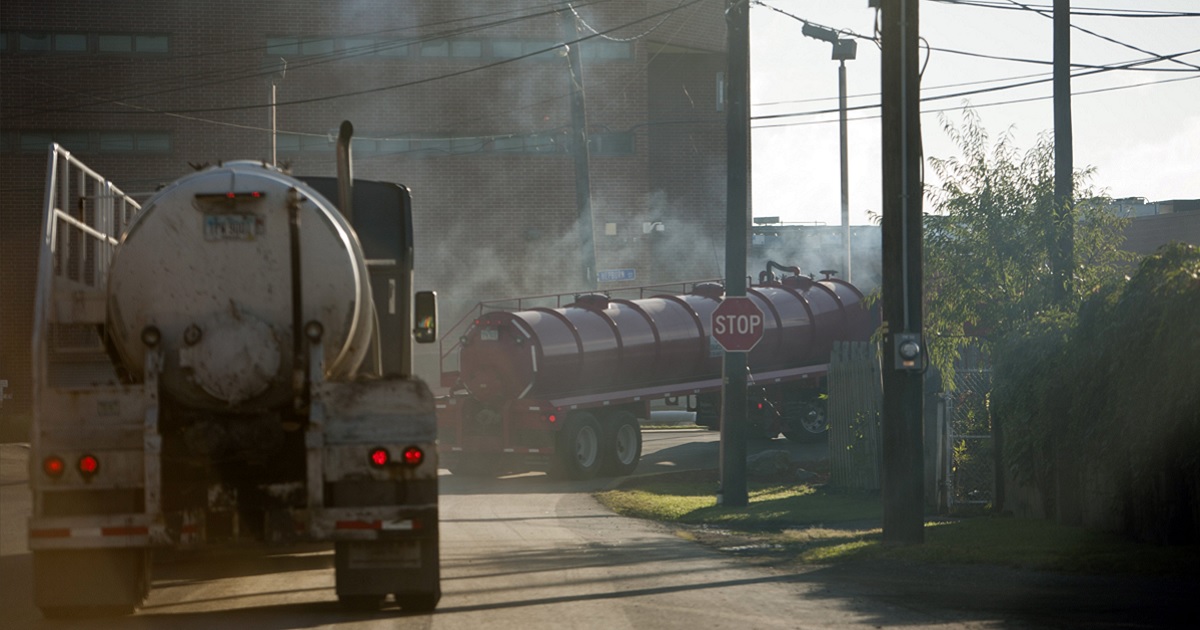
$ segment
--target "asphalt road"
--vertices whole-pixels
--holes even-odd
[[[961,599],[952,588],[945,591],[946,600],[930,605],[927,594],[906,592],[885,575],[845,576],[840,569],[777,570],[754,566],[676,536],[668,527],[614,515],[589,496],[612,481],[564,482],[533,473],[497,479],[441,477],[443,600],[433,615],[405,615],[393,606],[372,614],[348,614],[337,605],[333,587],[332,553],[327,545],[275,550],[214,550],[195,555],[160,558],[155,567],[154,588],[146,605],[133,617],[72,623],[44,621],[30,600],[30,556],[25,545],[25,519],[29,513],[29,494],[24,482],[27,448],[0,444],[0,627],[5,628],[278,628],[428,628],[432,629],[643,628],[719,629],[880,627],[901,626],[914,628],[1047,627],[1014,620],[1009,607]],[[717,434],[701,431],[646,432],[644,458],[638,473],[716,466]],[[752,443],[752,449],[786,448],[798,461],[822,456],[824,446],[792,445],[781,439],[768,443]],[[897,580],[907,586],[935,577],[926,572]],[[959,574],[952,581],[981,580],[976,573]],[[1055,620],[1050,627],[1073,627],[1069,617]]]
[[[745,565],[676,536],[664,527],[612,514],[592,500],[590,493],[610,482],[577,483],[551,480],[544,475],[530,474],[497,479],[441,477],[443,600],[435,614],[408,616],[391,607],[372,615],[345,613],[338,607],[333,590],[332,552],[325,546],[285,550],[215,551],[158,561],[153,591],[146,605],[134,617],[88,621],[88,628],[212,628],[224,626],[266,628],[350,627],[424,628],[792,628],[802,625],[843,626],[876,625],[882,617],[920,626],[938,620],[852,599],[832,601],[821,586]],[[25,545],[25,519],[29,512],[29,493],[24,483],[27,448],[3,444],[0,448],[0,608],[3,628],[78,627],[71,623],[45,621],[30,600],[30,556]],[[717,434],[699,431],[647,432],[641,472],[713,466],[717,455]],[[779,447],[815,450],[822,447],[795,447],[777,439]]]

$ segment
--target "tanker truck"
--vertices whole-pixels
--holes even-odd
[[[699,425],[718,430],[720,421],[723,350],[713,337],[713,313],[724,298],[724,287],[716,281],[683,283],[676,291],[655,294],[661,287],[636,288],[637,299],[614,298],[604,294],[538,296],[479,304],[461,324],[464,334],[444,345],[442,383],[449,393],[436,401],[442,464],[453,473],[482,474],[522,470],[541,470],[572,479],[632,474],[639,462],[642,444],[639,419],[649,419],[651,401],[663,400],[669,406],[685,401]],[[873,331],[872,318],[858,289],[827,272],[818,280],[772,261],[746,293],[764,315],[764,336],[749,354],[749,435],[765,438],[817,441],[826,437],[825,386],[834,341],[866,341]]]
[[[348,122],[339,139],[338,177],[298,178],[264,162],[238,161],[198,168],[139,203],[56,144],[50,148],[33,341],[35,403],[30,478],[33,506],[28,525],[35,602],[48,617],[130,613],[149,595],[153,553],[218,546],[239,549],[313,542],[333,543],[336,598],[354,609],[378,607],[389,594],[406,611],[431,611],[440,599],[436,425],[433,393],[412,374],[413,342],[436,341],[436,296],[431,292],[412,293],[412,221],[409,191],[398,184],[350,179]]]

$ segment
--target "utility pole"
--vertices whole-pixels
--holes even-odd
[[[849,222],[849,202],[847,120],[847,85],[845,59],[839,59],[839,120],[840,154],[841,212],[843,249],[843,265],[842,276],[848,283],[853,281],[850,231]],[[849,39],[852,44],[857,43]]]
[[[1052,295],[1056,305],[1065,306],[1073,292],[1074,249],[1073,244],[1074,215],[1073,210],[1073,139],[1071,101],[1070,0],[1053,0],[1053,85],[1054,133],[1054,202],[1050,249]],[[1061,524],[1078,525],[1082,523],[1082,510],[1076,489],[1067,472],[1076,468],[1077,456],[1062,427],[1057,424],[1049,437],[1054,459],[1053,466],[1055,519]]]
[[[271,161],[273,165],[278,165],[277,154],[277,85],[282,82],[286,74],[287,63],[285,59],[280,57],[277,71],[272,75],[271,82],[271,103],[270,107],[271,129]]]
[[[826,41],[832,44],[832,59],[839,62],[839,126],[840,148],[841,202],[842,236],[843,244],[843,260],[842,275],[848,282],[852,282],[852,265],[849,220],[848,146],[847,137],[847,93],[845,61],[856,59],[857,42],[853,39],[841,39],[836,31],[810,23],[805,23],[802,29],[803,35],[816,39]]]
[[[727,86],[728,90],[727,125],[727,214],[726,237],[726,299],[746,296],[747,241],[749,228],[749,157],[750,153],[749,102],[749,0],[730,0],[727,4]],[[720,486],[717,504],[730,507],[742,507],[748,504],[746,469],[747,375],[747,352],[725,352],[723,363],[723,385],[720,450]]]
[[[883,541],[889,544],[919,544],[924,542],[923,438],[923,368],[926,362],[923,332],[922,250],[923,246],[919,72],[919,0],[881,0],[882,207],[884,350],[883,380],[884,398],[882,428],[883,448]]]
[[[1069,0],[1054,0],[1053,27],[1053,87],[1055,167],[1054,174],[1054,215],[1051,260],[1054,299],[1059,304],[1064,304],[1072,291],[1074,259],[1073,234],[1073,143],[1071,94],[1070,7]]]
[[[590,175],[588,138],[582,65],[579,47],[576,19],[571,10],[559,11],[563,40],[567,51],[571,96],[570,104],[572,129],[570,147],[574,156],[575,188],[584,288],[595,289],[597,284],[593,220],[590,202]]]

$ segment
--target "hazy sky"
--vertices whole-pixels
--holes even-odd
[[[1096,166],[1093,183],[1114,197],[1145,197],[1152,201],[1200,198],[1200,69],[1164,60],[1143,67],[1183,71],[1161,72],[1116,70],[1072,79],[1075,168]],[[839,138],[836,114],[752,121],[753,216],[781,216],[784,221],[840,224]],[[837,62],[830,59],[831,44],[801,35],[802,23],[758,4],[751,10],[752,112],[754,116],[837,109]],[[1034,12],[920,1],[920,33],[931,47],[1026,60],[1052,61],[1052,19]],[[977,110],[993,141],[1008,129],[1021,153],[1033,146],[1039,133],[1053,129],[1052,85],[1048,81],[1036,85],[922,103],[922,130],[925,155],[944,158],[958,153],[942,129],[936,109],[961,109],[966,99]],[[1200,17],[1140,18],[1075,15],[1073,24],[1148,52],[1142,52],[1072,29],[1072,61],[1079,64],[1114,65],[1200,49]],[[1050,77],[1050,65],[985,59],[933,50],[922,77],[923,98]],[[880,129],[877,109],[850,113],[848,131],[851,224],[868,224],[867,212],[880,210]],[[863,0],[764,0],[765,4],[828,27],[870,36],[874,29],[875,11]],[[849,106],[879,103],[880,52],[872,42],[859,40],[857,59],[847,62]],[[1122,9],[1127,10],[1200,13],[1199,0],[1073,0],[1072,11]],[[985,0],[987,4],[1047,8],[1051,0]],[[1200,67],[1200,52],[1177,58]],[[995,102],[1045,97],[1020,104],[988,105]],[[949,120],[961,125],[961,111],[948,111]],[[933,172],[926,168],[926,181],[932,184]],[[1113,88],[1155,82],[1141,87]]]

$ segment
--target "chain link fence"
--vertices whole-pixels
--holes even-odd
[[[947,485],[947,507],[968,504],[981,505],[991,503],[994,498],[994,447],[989,406],[989,397],[991,386],[991,367],[956,370],[956,389],[943,395],[946,443],[944,480]]]

